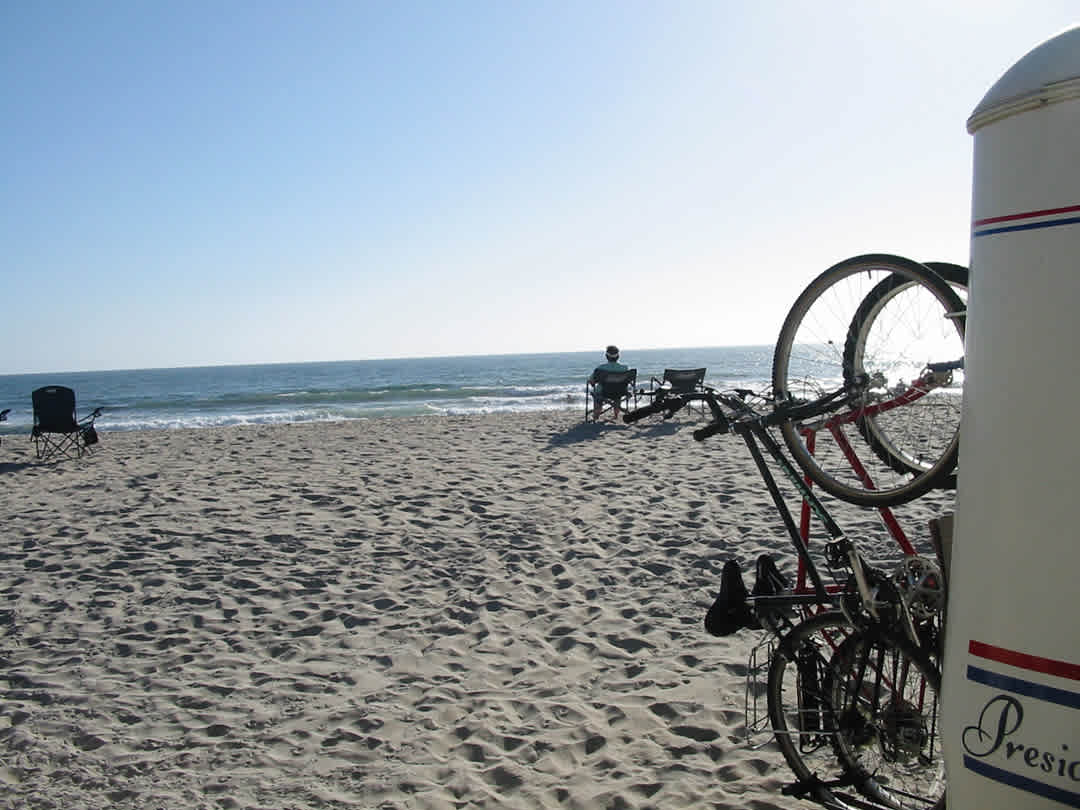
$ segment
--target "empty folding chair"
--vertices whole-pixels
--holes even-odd
[[[70,458],[82,457],[99,441],[93,421],[103,412],[100,407],[81,419],[77,419],[75,394],[72,389],[61,386],[46,386],[32,391],[33,416],[34,420],[31,436],[35,444],[37,458],[44,460],[58,453]]]

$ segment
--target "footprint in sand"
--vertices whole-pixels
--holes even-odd
[[[667,720],[673,720],[680,716],[677,710],[667,703],[653,703],[648,708],[652,713],[661,718]]]
[[[671,730],[674,734],[694,740],[698,742],[712,742],[720,735],[715,729],[693,726],[683,725],[673,727]]]

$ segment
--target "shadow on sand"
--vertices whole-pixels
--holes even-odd
[[[17,472],[28,468],[38,466],[34,463],[28,462],[0,462],[0,474]]]
[[[673,435],[686,425],[676,422],[667,421],[658,423],[641,423],[634,425],[629,425],[613,422],[586,422],[576,425],[565,432],[552,434],[548,441],[549,447],[559,447],[597,440],[614,432],[620,433],[630,431],[647,438]]]

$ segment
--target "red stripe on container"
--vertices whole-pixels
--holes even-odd
[[[969,640],[969,654],[1017,667],[1074,680],[1080,680],[1080,666],[1064,661],[1046,658],[1015,651],[973,640]]]
[[[1044,216],[1080,211],[1080,205],[1062,207],[1002,216],[979,219],[974,221],[974,226],[978,227],[987,224]]]

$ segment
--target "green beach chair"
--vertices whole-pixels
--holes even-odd
[[[585,418],[586,422],[604,417],[605,413],[614,412],[618,409],[624,411],[629,410],[631,401],[636,408],[638,394],[636,387],[637,369],[630,369],[624,372],[606,371],[598,371],[594,373],[595,383],[586,384],[586,401]],[[595,407],[598,401],[600,405],[599,414],[595,413]]]

